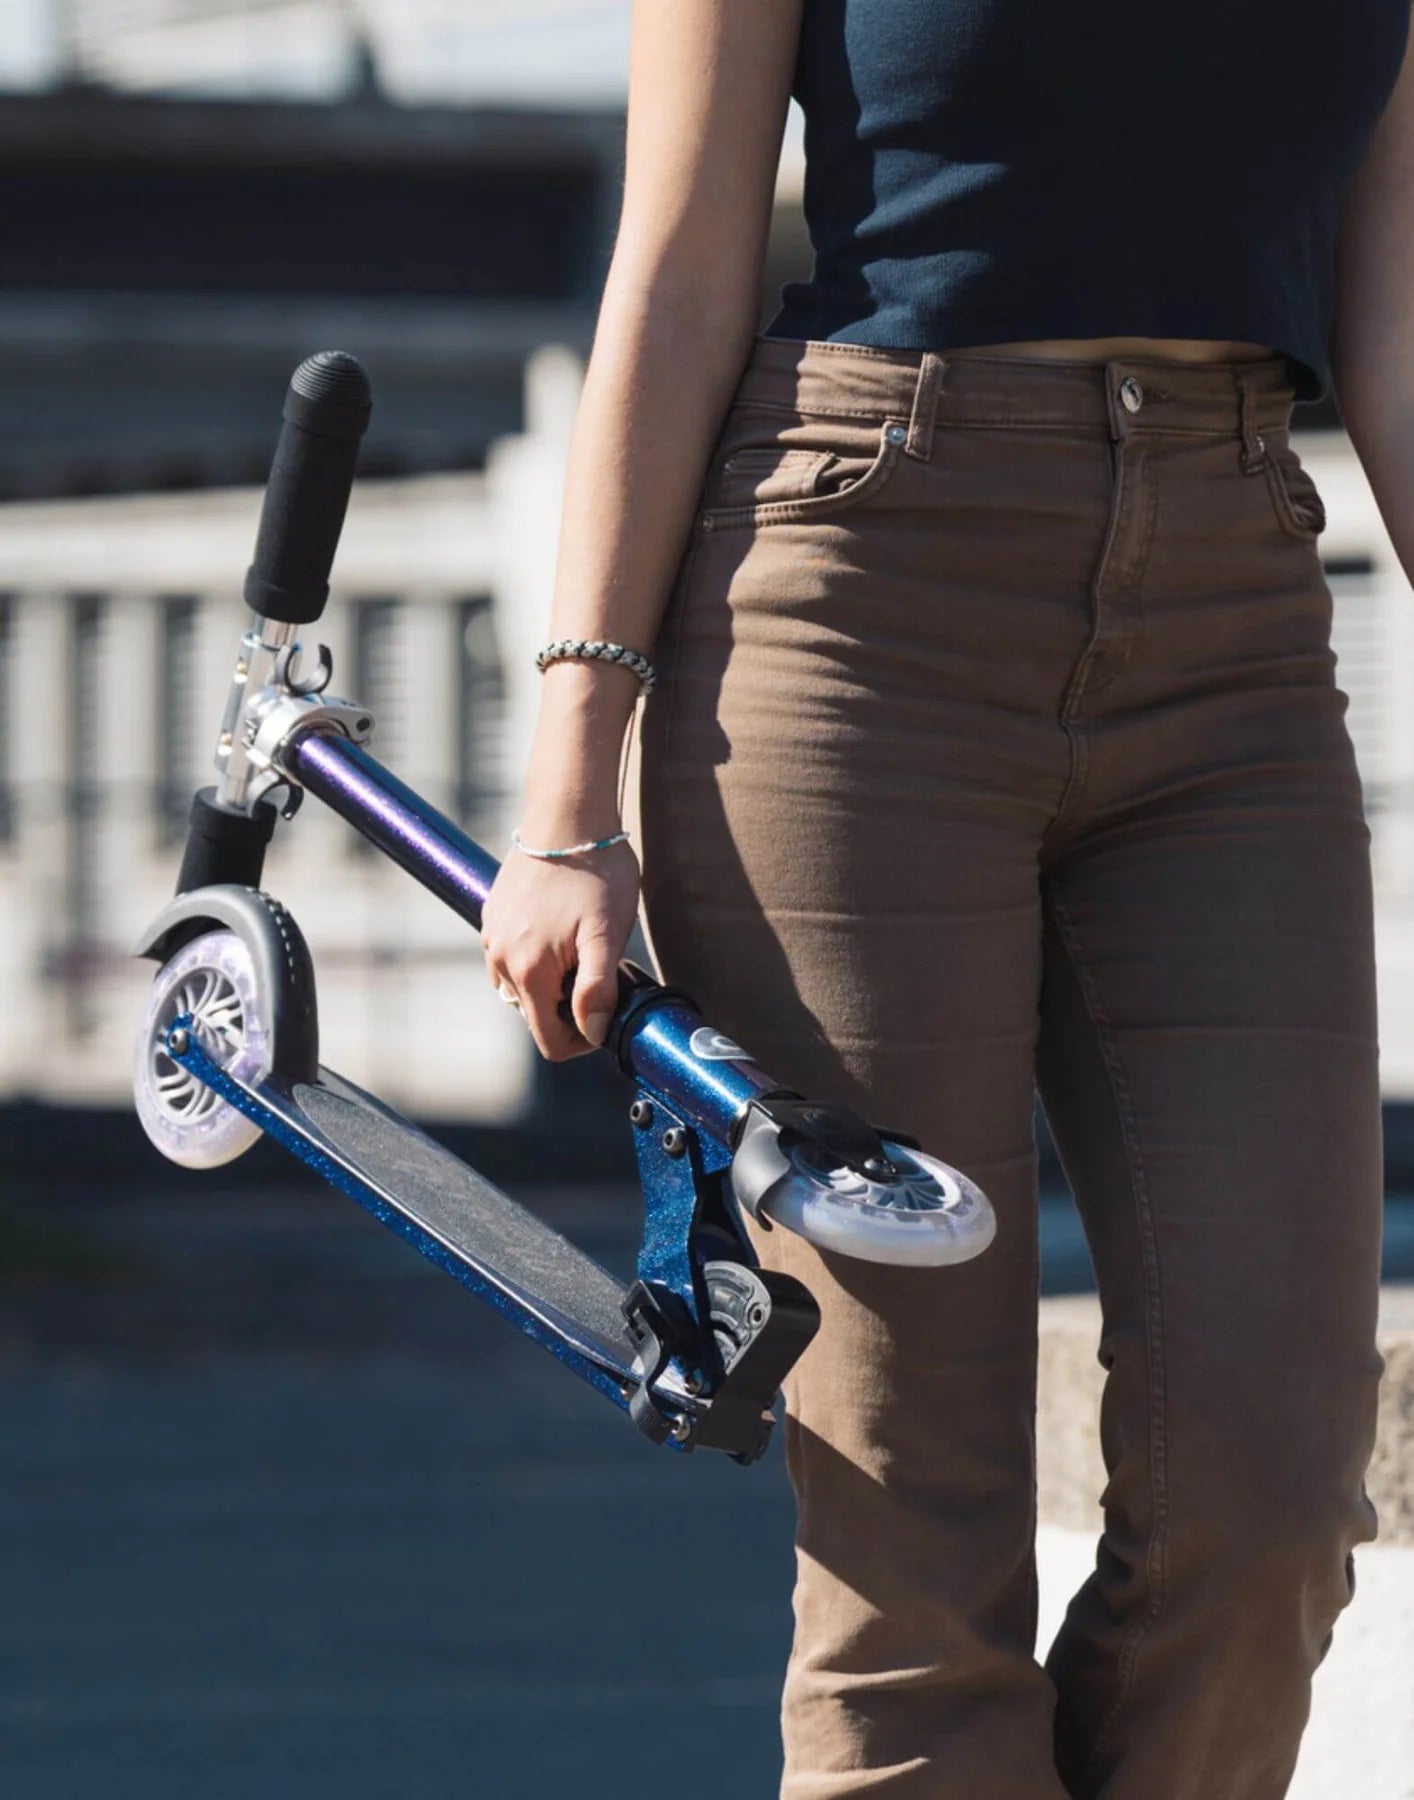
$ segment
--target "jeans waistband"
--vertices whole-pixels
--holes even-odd
[[[1247,361],[1230,358],[1208,363],[1128,356],[1087,363],[990,355],[972,350],[940,351],[868,346],[832,340],[794,339],[757,334],[739,380],[735,402],[758,402],[816,413],[896,418],[908,422],[907,452],[923,456],[935,426],[1095,428],[1118,438],[1140,433],[1197,433],[1240,438],[1249,459],[1262,456],[1262,434],[1288,427],[1295,393],[1281,355]]]

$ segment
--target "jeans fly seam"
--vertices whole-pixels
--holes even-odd
[[[1133,1683],[1139,1651],[1155,1624],[1164,1602],[1169,1511],[1167,1473],[1167,1390],[1157,1238],[1132,1098],[1122,1057],[1071,914],[1052,883],[1051,898],[1062,940],[1067,949],[1100,1041],[1125,1144],[1140,1241],[1146,1299],[1145,1322],[1150,1410],[1150,1477],[1154,1519],[1145,1567],[1150,1596],[1139,1619],[1130,1629],[1121,1651],[1114,1696],[1093,1740],[1082,1775],[1088,1774],[1106,1745]]]
[[[1134,590],[1136,603],[1142,603],[1142,583],[1147,569],[1148,557],[1154,535],[1158,511],[1159,485],[1152,468],[1150,456],[1146,453],[1139,458],[1138,479],[1144,499],[1144,507],[1138,540],[1133,558],[1127,573],[1127,580]]]
[[[1082,733],[1075,728],[1078,712],[1098,650],[1106,566],[1116,541],[1123,509],[1123,440],[1111,439],[1111,500],[1101,548],[1090,585],[1093,614],[1092,632],[1076,663],[1061,706],[1060,721],[1070,741],[1070,768],[1057,810],[1043,834],[1042,845],[1052,838],[1073,809],[1086,770],[1087,747]]]
[[[1041,847],[1043,852],[1062,825],[1067,821],[1084,780],[1088,758],[1088,745],[1081,732],[1071,723],[1068,699],[1060,720],[1069,742],[1070,762],[1063,792],[1055,813],[1042,834]]]
[[[1120,644],[1120,652],[1111,668],[1095,685],[1099,687],[1107,685],[1127,663],[1143,619],[1143,581],[1157,520],[1159,489],[1147,450],[1136,447],[1134,454],[1134,481],[1142,497],[1143,509],[1134,551],[1128,563],[1116,576],[1117,586],[1130,591],[1134,604],[1134,615]]]

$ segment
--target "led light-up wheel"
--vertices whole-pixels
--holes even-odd
[[[255,1081],[270,1070],[271,1050],[268,1027],[263,1018],[251,954],[238,934],[225,929],[205,932],[175,953],[156,973],[135,1047],[134,1093],[138,1117],[149,1139],[172,1161],[188,1168],[209,1169],[235,1160],[261,1136],[260,1128],[170,1056],[166,1032],[179,1017],[189,1016],[193,1033],[209,1058],[242,1080]]]

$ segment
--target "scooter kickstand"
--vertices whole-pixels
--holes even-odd
[[[671,1437],[684,1443],[691,1434],[691,1421],[687,1414],[666,1412],[654,1398],[653,1387],[674,1357],[691,1359],[697,1340],[693,1319],[681,1297],[664,1287],[635,1279],[620,1303],[630,1337],[637,1349],[634,1372],[640,1384],[629,1400],[629,1415],[634,1424],[653,1442],[660,1443]]]

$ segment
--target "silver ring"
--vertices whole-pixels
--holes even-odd
[[[511,988],[506,985],[497,985],[496,992],[503,1001],[521,1011],[521,1001]]]

